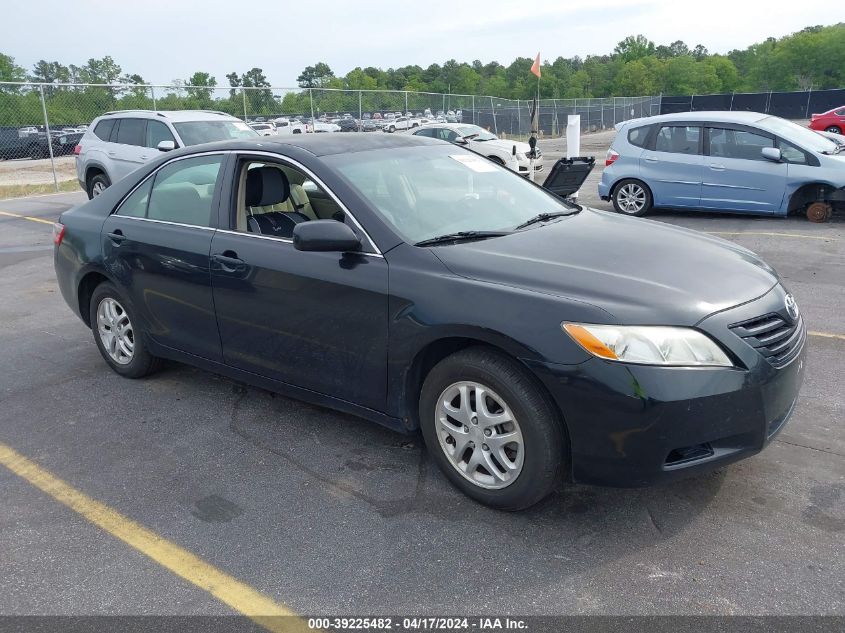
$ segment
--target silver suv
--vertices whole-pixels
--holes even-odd
[[[76,166],[78,181],[91,199],[102,191],[163,151],[169,151],[179,147],[237,138],[250,138],[259,136],[246,123],[226,113],[210,111],[164,111],[129,110],[109,112],[95,119],[79,142],[76,152]]]

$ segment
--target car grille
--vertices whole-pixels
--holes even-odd
[[[791,323],[778,314],[772,313],[729,326],[731,330],[760,353],[772,366],[781,367],[789,363],[800,351],[803,340],[803,323],[800,317],[795,321]]]

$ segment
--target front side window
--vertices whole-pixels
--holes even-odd
[[[560,199],[509,170],[483,157],[459,147],[442,145],[398,149],[387,154],[377,150],[333,155],[324,159],[408,242],[414,243],[440,235],[463,231],[509,231],[540,213],[557,212],[571,212],[575,210]]]
[[[128,118],[120,119],[120,124],[118,129],[116,142],[120,144],[139,146],[144,146],[144,135],[146,122],[144,119]]]
[[[781,156],[784,161],[795,164],[809,164],[807,153],[794,145],[781,139],[779,142],[779,147],[781,150]]]
[[[157,148],[160,142],[165,141],[171,141],[175,143],[175,139],[167,126],[160,121],[150,120],[147,125],[145,146],[151,148]]]
[[[701,134],[701,128],[697,126],[663,126],[658,133],[655,142],[655,151],[685,154],[698,154]]]
[[[259,134],[242,121],[220,120],[178,122],[173,125],[184,144],[189,146],[199,144],[233,139],[256,138]]]
[[[344,212],[329,194],[305,173],[287,164],[250,160],[242,164],[239,173],[239,185],[236,201],[234,229],[240,232],[253,233],[291,240],[294,227],[299,223],[317,220],[347,221]],[[358,229],[350,224],[354,231]]]
[[[770,137],[743,130],[739,130],[719,128],[709,128],[710,155],[715,157],[751,160],[766,160],[762,155],[762,148],[767,147],[774,147],[774,140]]]
[[[437,128],[436,135],[435,137],[440,139],[446,141],[454,143],[459,137],[458,133],[453,130],[446,128]]]
[[[206,227],[212,225],[212,204],[215,188],[223,159],[223,155],[210,155],[174,161],[161,168],[156,175],[147,209],[147,219]]]

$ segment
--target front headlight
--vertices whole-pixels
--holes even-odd
[[[609,360],[630,363],[669,366],[717,366],[732,367],[733,363],[716,343],[704,334],[691,328],[662,326],[623,326],[563,323],[561,328],[584,349],[595,356]]]

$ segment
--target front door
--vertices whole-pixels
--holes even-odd
[[[150,337],[159,344],[207,359],[221,362],[222,358],[212,296],[209,257],[214,230],[221,166],[225,156],[217,154],[172,161],[160,169],[133,192],[105,222],[102,229],[103,256],[107,270],[129,293],[128,298]]]
[[[231,231],[216,232],[211,245],[211,270],[214,298],[225,364],[380,411],[385,410],[387,373],[388,275],[386,259],[374,253],[305,252],[294,249],[290,232],[283,228],[266,234],[267,226],[281,227],[328,217],[349,223],[355,231],[361,233],[338,203],[330,214],[324,207],[331,196],[305,173],[291,165],[244,159],[231,177],[240,184],[232,212]],[[249,170],[282,170],[286,184],[257,184],[262,178],[247,176]],[[297,202],[290,195],[291,187],[299,193]]]
[[[705,160],[705,166],[701,192],[701,208],[708,209],[773,214],[779,210],[784,196],[788,166],[785,162],[774,162],[762,157],[762,148],[776,146],[773,136],[742,129],[711,127],[707,129],[709,150]]]

